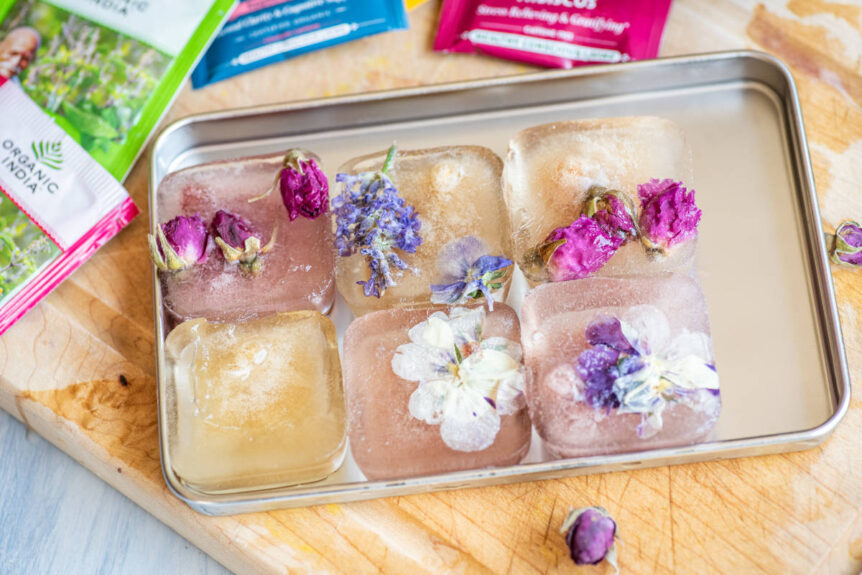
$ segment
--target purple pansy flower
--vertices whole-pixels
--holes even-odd
[[[356,282],[362,286],[365,297],[381,297],[387,288],[396,285],[395,278],[411,267],[394,250],[399,250],[406,253],[414,253],[423,241],[419,233],[421,223],[414,209],[402,199],[387,173],[394,159],[395,149],[394,144],[389,150],[382,169],[377,172],[364,172],[356,175],[338,174],[335,179],[344,185],[343,192],[332,200],[333,211],[336,217],[336,246],[341,256],[345,257],[358,253],[365,256],[370,272],[369,280]]]
[[[697,227],[702,215],[701,211],[695,204],[695,190],[687,190],[682,183],[669,179],[662,180],[652,179],[647,183],[638,185],[638,193],[641,203],[639,223],[642,240],[648,248],[663,251],[696,237]]]
[[[472,236],[467,236],[448,243],[441,251],[438,257],[437,265],[440,272],[439,283],[429,286],[432,292],[431,303],[450,304],[462,303],[467,300],[484,296],[488,303],[489,309],[493,310],[493,292],[502,288],[502,279],[513,262],[505,257],[488,255],[488,248],[482,240]]]
[[[276,236],[275,229],[267,245],[261,246],[261,237],[253,228],[251,223],[246,218],[224,210],[218,210],[214,216],[211,225],[212,234],[217,245],[228,262],[238,262],[243,271],[254,274],[259,272],[262,264],[260,256],[271,250],[275,242]]]
[[[560,281],[584,278],[601,268],[624,242],[621,238],[608,235],[594,219],[586,215],[582,215],[569,226],[555,229],[546,239],[542,246],[548,246],[552,251],[546,261],[546,268],[551,281]]]
[[[831,257],[835,263],[852,266],[862,266],[862,228],[857,222],[848,220],[841,223],[836,231]]]
[[[193,216],[178,216],[167,222],[157,227],[156,235],[148,234],[148,239],[151,257],[158,269],[165,271],[178,271],[206,261],[209,242],[209,236],[206,224],[198,213]]]
[[[684,330],[671,340],[669,323],[663,312],[654,306],[643,305],[630,308],[626,313],[627,321],[613,316],[599,315],[585,328],[585,336],[589,347],[580,354],[574,368],[583,383],[583,400],[595,409],[608,411],[615,408],[620,413],[639,413],[643,418],[638,430],[638,436],[647,437],[658,432],[662,426],[661,414],[669,402],[695,404],[701,392],[717,394],[719,387],[708,336],[703,333]]]
[[[617,534],[617,527],[615,522],[603,507],[588,507],[576,510],[571,509],[563,524],[561,531],[566,533],[565,539],[570,551],[570,557],[578,565],[597,564],[606,559],[618,571],[615,538]]]

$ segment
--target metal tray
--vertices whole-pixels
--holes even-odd
[[[161,457],[165,479],[173,492],[200,513],[220,515],[637,468],[805,449],[825,441],[847,410],[851,391],[799,103],[792,76],[781,62],[763,53],[743,51],[663,59],[341,97],[193,116],[174,123],[163,131],[150,150],[150,227],[156,226],[155,189],[166,173],[204,162],[282,151],[295,145],[316,151],[329,173],[350,157],[385,148],[394,140],[404,149],[455,144],[483,144],[505,157],[509,137],[522,128],[557,120],[634,115],[659,115],[675,120],[686,131],[694,151],[698,201],[705,214],[699,240],[696,270],[709,304],[717,363],[721,372],[723,409],[714,441],[686,447],[560,460],[548,460],[534,431],[532,451],[520,465],[390,481],[366,481],[349,454],[341,470],[319,483],[262,491],[214,495],[195,491],[175,477],[167,447],[163,345],[165,329],[159,282],[154,270],[154,286]],[[353,317],[340,298],[332,315],[340,335]],[[517,277],[508,301],[517,310],[526,288],[522,277]]]

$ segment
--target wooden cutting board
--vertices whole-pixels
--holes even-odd
[[[622,535],[621,566],[626,573],[691,572],[858,573],[862,563],[862,405],[857,398],[833,437],[823,447],[800,453],[698,464],[221,518],[198,516],[168,492],[160,472],[156,418],[151,287],[145,237],[147,217],[139,218],[0,339],[0,405],[228,567],[238,572],[442,573],[447,572],[573,572],[559,528],[569,506],[604,505],[618,521]],[[751,47],[769,51],[789,64],[798,82],[825,227],[831,231],[842,218],[862,219],[862,5],[796,0],[756,5],[705,0],[676,0],[667,29],[662,55]],[[411,31],[392,33],[302,57],[194,93],[186,88],[173,107],[169,121],[195,112],[364,91],[517,73],[528,67],[479,57],[437,55],[430,51],[439,3],[430,2],[410,14]],[[834,268],[833,273],[855,394],[862,392],[862,273]],[[140,161],[126,183],[138,205],[147,206],[146,161]],[[584,571],[611,572],[603,564]]]

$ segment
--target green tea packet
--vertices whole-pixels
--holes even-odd
[[[0,0],[0,335],[134,218],[139,212],[121,183],[155,126],[231,8],[234,0]]]
[[[25,93],[116,179],[123,180],[161,117],[232,8],[233,0],[0,0],[0,76],[19,82]]]

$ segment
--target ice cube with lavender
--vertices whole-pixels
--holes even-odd
[[[352,159],[342,166],[337,177],[338,192],[332,202],[338,253],[336,278],[339,291],[355,315],[395,307],[413,307],[433,304],[460,305],[486,299],[490,305],[505,298],[511,278],[511,243],[501,189],[502,162],[491,150],[476,146],[457,146],[420,150],[396,150],[394,146],[390,150]]]
[[[523,341],[526,367],[529,371],[527,395],[531,418],[549,453],[556,457],[587,456],[691,444],[709,438],[721,411],[718,374],[715,367],[705,298],[695,280],[681,273],[635,278],[592,277],[576,282],[549,283],[538,287],[527,294],[522,309]]]
[[[186,321],[170,332],[165,341],[167,403],[171,464],[175,473],[184,483],[207,492],[262,488],[315,481],[327,476],[341,465],[346,447],[346,424],[341,372],[334,324],[328,318],[316,311],[300,311],[271,315],[238,323],[212,323],[203,318]]]
[[[681,129],[671,121],[655,117],[632,117],[559,122],[530,128],[520,132],[511,141],[504,171],[504,192],[514,239],[516,260],[530,283],[578,279],[593,275],[608,276],[642,275],[691,268],[701,212],[694,201],[692,152]]]
[[[161,273],[164,304],[171,324],[200,317],[216,321],[238,321],[280,311],[315,310],[325,313],[332,307],[335,295],[334,269],[335,265],[334,238],[328,213],[328,183],[312,156],[293,151],[287,155],[254,157],[199,165],[169,174],[157,188],[159,225],[151,241],[151,251]],[[202,244],[201,227],[208,237]]]
[[[524,396],[525,379],[521,353],[519,321],[514,309],[498,303],[491,312],[484,306],[450,308],[446,310],[400,308],[370,313],[354,321],[346,331],[344,343],[344,377],[350,433],[351,453],[368,479],[391,479],[516,464],[524,457],[530,445],[531,427]]]

